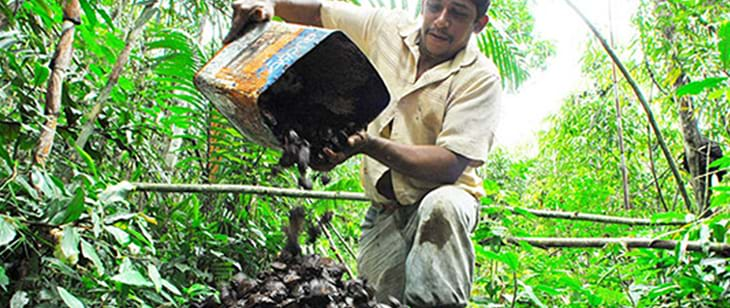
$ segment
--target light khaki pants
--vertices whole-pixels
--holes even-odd
[[[358,258],[358,272],[376,289],[376,299],[380,302],[388,302],[388,297],[392,296],[401,302],[413,306],[463,306],[467,304],[471,287],[474,265],[474,251],[470,236],[478,220],[478,202],[472,195],[455,186],[443,186],[428,193],[419,204],[388,210],[373,206],[370,207],[362,224],[362,233]]]

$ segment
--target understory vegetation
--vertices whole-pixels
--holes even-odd
[[[239,272],[252,276],[269,265],[285,244],[284,227],[290,209],[302,205],[313,218],[332,211],[331,227],[338,233],[333,250],[326,237],[304,247],[307,251],[333,257],[336,249],[354,271],[355,259],[347,250],[356,251],[360,221],[369,203],[356,201],[308,199],[237,193],[203,193],[171,194],[135,191],[132,183],[239,184],[296,188],[297,170],[271,171],[282,154],[247,141],[205,99],[192,84],[194,74],[217,50],[230,22],[230,0],[154,1],[79,0],[78,19],[63,13],[66,2],[47,0],[2,0],[0,8],[0,306],[23,307],[96,306],[175,307],[219,295],[217,289]],[[636,85],[636,89],[613,67],[614,62],[598,40],[592,40],[581,60],[587,88],[575,90],[539,137],[537,156],[494,149],[480,171],[486,191],[481,223],[473,237],[478,258],[471,306],[484,306],[730,306],[729,239],[730,178],[720,182],[717,175],[730,168],[730,156],[718,157],[711,164],[705,151],[692,149],[705,142],[730,153],[730,4],[724,1],[640,0],[633,21],[638,36],[627,45],[612,47]],[[496,62],[508,91],[516,91],[554,52],[552,44],[533,36],[534,23],[527,0],[493,1],[492,22],[478,38],[480,49]],[[629,238],[674,241],[670,249],[637,248],[618,242],[599,248],[557,248],[515,239],[534,238]],[[315,181],[314,190],[360,192],[358,159],[352,159],[331,172],[328,185]],[[650,225],[605,223],[572,219],[548,219],[529,210],[575,212],[649,219]],[[417,13],[418,6],[377,0],[362,5],[393,7]],[[59,50],[70,32],[70,52],[65,62]],[[643,96],[652,118],[637,97]],[[65,66],[65,76],[54,69]],[[620,169],[624,161],[626,182]]]

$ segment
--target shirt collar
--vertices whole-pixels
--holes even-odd
[[[418,49],[418,45],[420,38],[421,17],[415,21],[406,23],[402,23],[398,25],[398,31],[404,42],[412,53],[416,59],[419,54]],[[474,35],[472,35],[466,47],[457,53],[449,66],[450,68],[455,69],[468,66],[474,62],[480,52],[475,39]]]

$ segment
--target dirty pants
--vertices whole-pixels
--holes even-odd
[[[455,186],[443,186],[428,193],[419,204],[387,210],[374,205],[369,208],[362,224],[362,232],[358,257],[358,271],[376,291],[376,300],[387,303],[390,295],[402,302],[412,306],[465,306],[469,298],[474,266],[474,250],[470,237],[478,219],[478,202],[472,195]]]

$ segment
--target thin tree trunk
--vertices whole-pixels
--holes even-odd
[[[674,250],[679,245],[684,245],[683,241],[665,240],[660,240],[648,238],[560,238],[538,237],[509,237],[505,239],[508,243],[517,245],[521,242],[526,242],[534,246],[546,248],[603,248],[607,245],[612,244],[617,244],[625,246],[628,248],[644,248]],[[730,244],[711,242],[710,243],[698,241],[686,241],[686,251],[692,251],[703,252],[706,246],[707,251],[715,252],[723,256],[730,256]],[[485,245],[489,244],[489,240],[485,240],[479,243]]]
[[[615,62],[612,66],[612,74],[614,98],[615,102],[616,118],[618,145],[620,153],[620,169],[622,177],[623,198],[624,208],[628,210],[632,207],[630,203],[629,194],[629,183],[624,146],[621,106],[619,96],[617,76]],[[611,3],[609,0],[609,13],[610,35],[611,45],[614,44],[612,25]]]
[[[682,197],[688,211],[692,212],[693,210],[691,202],[684,186],[684,182],[679,172],[673,157],[666,144],[657,123],[649,106],[641,90],[626,68],[622,64],[614,52],[603,37],[593,25],[570,0],[564,0],[579,16],[588,26],[617,66],[626,80],[632,88],[647,116],[650,124],[656,136],[663,153],[667,160],[677,185],[678,190]]]
[[[75,145],[83,149],[94,130],[95,124],[98,117],[101,113],[113,88],[117,83],[122,71],[128,60],[133,46],[148,20],[152,17],[156,11],[157,0],[148,3],[140,14],[133,27],[128,34],[126,43],[124,48],[118,56],[107,83],[100,93],[96,100],[97,103],[93,106],[92,110],[86,115],[87,121],[83,126],[81,131],[76,140]]]
[[[668,212],[668,207],[665,201],[658,178],[656,172],[655,163],[653,155],[653,151],[651,139],[651,128],[647,125],[648,151],[649,156],[650,168],[652,174],[654,185],[657,191],[658,196],[661,204],[665,212]]]
[[[46,103],[44,111],[46,119],[41,131],[40,138],[33,155],[33,164],[42,166],[44,167],[52,147],[55,136],[58,117],[60,113],[63,83],[67,69],[72,58],[74,34],[76,25],[80,24],[80,9],[78,0],[67,0],[63,12],[63,24],[61,37],[56,49],[51,65],[51,74],[48,84],[46,94]]]

